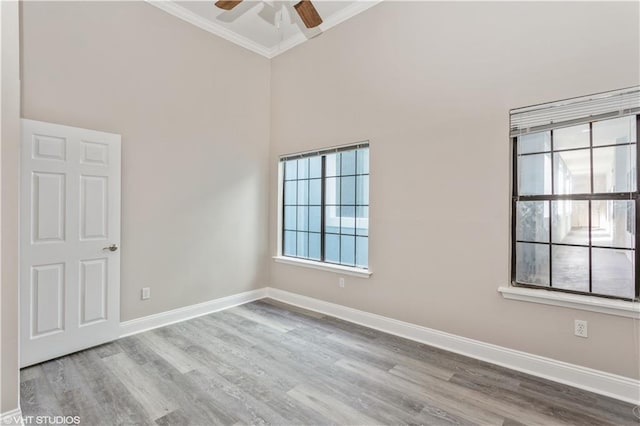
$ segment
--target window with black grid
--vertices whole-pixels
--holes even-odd
[[[629,115],[621,117],[601,119],[563,127],[555,127],[514,137],[514,166],[512,280],[516,285],[538,286],[561,291],[627,299],[637,299],[640,291],[637,279],[638,242],[636,236],[639,185],[637,173],[638,157],[637,145],[640,129],[640,115]]]
[[[368,144],[359,144],[356,146],[336,149],[292,157],[283,158],[282,255],[360,268],[368,269],[369,183],[369,151]]]

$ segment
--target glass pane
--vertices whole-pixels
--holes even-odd
[[[313,179],[309,181],[309,204],[314,205],[321,205],[321,179]]]
[[[324,228],[325,232],[333,234],[340,234],[340,207],[336,206],[325,206],[324,221]]]
[[[356,204],[363,205],[369,205],[369,176],[356,176]]]
[[[309,159],[305,158],[303,159],[298,160],[298,179],[304,179],[308,178],[309,174]]]
[[[309,231],[314,232],[321,232],[321,207],[317,206],[318,207],[309,207]]]
[[[340,235],[325,234],[325,261],[336,263],[340,262]]]
[[[342,177],[341,188],[341,193],[340,204],[344,205],[346,204],[351,205],[355,205],[355,176],[348,177]]]
[[[545,132],[536,133],[520,136],[518,138],[518,154],[522,154],[529,153],[550,151],[550,131]]]
[[[327,178],[325,182],[325,203],[328,205],[335,205],[340,203],[340,178]]]
[[[593,146],[620,144],[632,142],[636,142],[636,116],[628,116],[604,121],[594,122],[592,127],[593,133]]]
[[[336,176],[340,175],[340,153],[336,153],[332,154],[326,154],[326,165],[325,176]]]
[[[619,200],[593,200],[591,209],[592,217],[592,245],[621,248],[635,248],[635,201]]]
[[[636,162],[636,144],[632,145],[620,146],[593,149],[594,192],[627,192],[636,190],[636,178],[635,174]]]
[[[589,147],[590,143],[589,124],[584,124],[565,128],[555,129],[553,132],[553,147],[554,151],[566,149]]]
[[[297,160],[287,160],[289,161],[285,161],[285,180],[288,180],[297,179]]]
[[[559,200],[557,201],[552,201],[552,241],[555,243],[589,245],[589,201],[565,200]]]
[[[554,153],[554,194],[582,194],[591,192],[590,149],[583,150],[569,151],[558,153]]]
[[[560,246],[552,245],[552,287],[587,292],[589,291],[589,247],[580,247]]]
[[[342,206],[340,210],[341,214],[341,233],[344,234],[355,235],[355,206]]]
[[[356,163],[356,153],[355,149],[354,150],[342,152],[341,175],[351,175],[355,174],[356,168],[355,161]]]
[[[592,253],[592,292],[595,293],[622,297],[633,298],[635,293],[634,268],[635,251],[629,250],[623,250],[605,249],[593,248]]]
[[[542,242],[549,242],[549,205],[547,201],[528,201],[526,202],[517,202],[516,213],[516,239],[521,241]]]
[[[296,232],[292,231],[285,231],[284,236],[283,247],[283,251],[284,255],[289,256],[296,256]]]
[[[320,156],[316,156],[314,157],[310,157],[309,160],[309,177],[312,178],[320,178],[321,176],[321,161],[322,157]]]
[[[549,246],[545,244],[516,243],[516,282],[547,286],[549,285]]]
[[[285,230],[295,230],[296,228],[296,207],[294,206],[285,206],[284,209],[284,226]]]
[[[308,255],[308,244],[307,242],[308,238],[308,234],[305,232],[298,232],[297,235],[297,256],[300,257],[307,257]]]
[[[519,162],[518,166],[519,172],[519,195],[532,195],[551,194],[551,158],[550,154],[536,154],[532,155],[518,156]]]
[[[341,236],[341,264],[355,266],[355,236]]]
[[[340,207],[336,206],[326,206],[325,209],[325,233],[333,233],[337,234],[340,233]]]
[[[356,266],[363,268],[368,268],[368,237],[356,237]]]
[[[357,174],[369,174],[369,149],[367,148],[357,150]]]
[[[356,234],[363,236],[368,236],[368,230],[369,218],[368,220],[369,209],[368,207],[356,206]]]
[[[308,207],[304,206],[298,206],[297,209],[297,230],[300,231],[307,231],[308,229],[309,224],[308,219]]]
[[[309,194],[308,190],[309,186],[309,181],[307,180],[299,180],[298,183],[297,188],[298,192],[297,199],[297,204],[299,205],[303,204],[304,205],[309,204]]]
[[[308,257],[315,260],[321,260],[321,235],[316,233],[311,233],[308,235],[309,241],[309,250]]]
[[[284,189],[284,197],[285,205],[295,205],[297,197],[297,181],[286,181]]]

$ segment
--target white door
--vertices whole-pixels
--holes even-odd
[[[20,365],[26,366],[116,339],[119,335],[120,275],[120,135],[106,133],[25,119],[22,123],[21,180],[20,317]]]

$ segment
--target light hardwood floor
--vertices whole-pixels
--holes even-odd
[[[85,425],[179,425],[294,424],[298,425],[451,424],[509,425],[528,424],[551,425],[639,425],[640,421],[632,413],[633,406],[611,399],[516,372],[339,320],[267,300],[263,300],[133,336],[24,369],[21,373],[21,405],[24,416],[79,415]]]

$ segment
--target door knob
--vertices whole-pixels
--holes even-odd
[[[118,250],[118,245],[114,244],[111,245],[107,247],[104,247],[103,250],[108,250],[112,252],[114,252]]]

